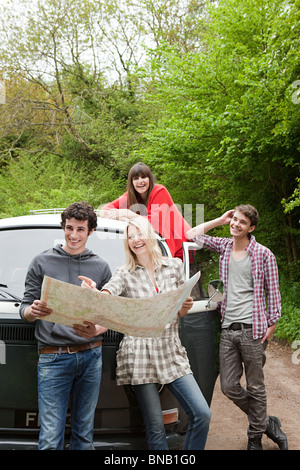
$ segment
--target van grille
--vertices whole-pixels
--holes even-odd
[[[0,339],[7,344],[19,343],[34,344],[36,341],[34,335],[34,325],[10,324],[0,324]]]
[[[103,336],[103,343],[106,344],[119,344],[123,337],[123,334],[121,333],[116,332],[112,330],[108,330]]]
[[[32,344],[36,343],[34,332],[34,325],[26,324],[5,324],[1,323],[0,326],[0,340],[4,341],[7,344],[13,344],[17,343],[28,344]],[[122,334],[111,330],[108,330],[103,337],[103,344],[119,344],[123,336]]]

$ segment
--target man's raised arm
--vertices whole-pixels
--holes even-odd
[[[210,230],[218,226],[229,224],[232,218],[234,211],[235,210],[229,210],[220,217],[207,222],[201,224],[195,227],[194,227],[186,233],[187,238],[189,239],[193,239],[197,236],[200,236],[206,233]]]

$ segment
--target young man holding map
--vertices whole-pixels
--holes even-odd
[[[39,439],[39,449],[63,449],[66,416],[71,388],[72,390],[71,429],[70,449],[93,449],[93,431],[94,415],[99,393],[102,368],[102,335],[107,329],[89,322],[75,329],[68,326],[41,320],[52,312],[41,299],[41,287],[45,275],[69,283],[80,286],[81,282],[77,276],[89,276],[95,280],[99,289],[111,278],[111,272],[107,263],[85,247],[88,238],[97,226],[97,217],[92,207],[82,202],[72,204],[62,212],[62,226],[65,236],[65,246],[58,245],[36,256],[30,264],[25,283],[25,293],[20,309],[20,314],[23,319],[30,322],[36,322],[35,334],[38,342],[39,355],[38,370],[38,396],[41,427]],[[80,365],[83,374],[74,375]]]

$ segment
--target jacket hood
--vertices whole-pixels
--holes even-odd
[[[95,254],[90,250],[86,248],[84,252],[74,255],[72,255],[64,250],[62,245],[57,244],[53,249],[53,254],[62,257],[66,258],[68,261],[68,277],[66,280],[67,282],[74,283],[74,272],[76,273],[76,278],[78,275],[82,275],[81,269],[81,265],[85,262],[91,258],[95,257]],[[78,265],[78,268],[74,271],[74,266]],[[73,270],[71,267],[72,264]]]
[[[84,252],[74,255],[73,255],[69,253],[64,250],[62,245],[58,244],[53,248],[53,251],[62,256],[69,257],[70,257],[73,259],[84,260],[94,256],[96,255],[90,250],[86,248]]]

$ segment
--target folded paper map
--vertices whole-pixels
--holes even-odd
[[[67,283],[45,276],[43,282],[41,300],[45,301],[48,307],[52,309],[52,313],[43,320],[70,326],[88,321],[131,336],[152,337],[160,336],[165,326],[172,321],[185,300],[200,277],[200,271],[177,289],[156,295],[152,297],[140,299],[110,295],[94,290]]]

